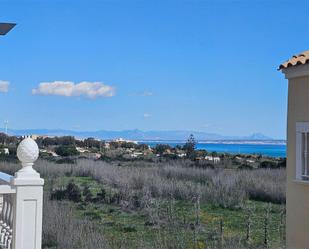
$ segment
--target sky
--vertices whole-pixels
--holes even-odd
[[[161,0],[151,1],[106,1],[52,0],[30,1],[0,0],[0,22],[16,22],[17,26],[6,36],[0,38],[0,127],[8,119],[10,128],[15,129],[41,128],[78,130],[82,131],[139,129],[144,130],[191,130],[239,136],[259,132],[274,138],[286,138],[287,79],[277,70],[278,65],[293,55],[309,48],[308,38],[309,34],[307,14],[309,10],[309,2],[303,1],[258,0],[246,1],[180,1]]]

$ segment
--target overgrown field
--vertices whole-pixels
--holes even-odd
[[[46,180],[45,188],[43,234],[43,240],[44,248],[94,248],[146,248],[192,249],[207,248],[284,248],[285,222],[285,169],[256,169],[252,170],[238,169],[219,169],[199,168],[187,160],[179,160],[160,162],[108,162],[80,159],[74,164],[57,164],[40,159],[36,164],[36,168]],[[0,163],[0,170],[13,174],[20,166],[13,163]]]

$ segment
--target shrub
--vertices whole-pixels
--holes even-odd
[[[97,193],[96,200],[99,201],[104,202],[106,197],[106,190],[103,188],[101,188],[100,192]]]
[[[51,196],[51,200],[59,200],[57,201],[63,200],[67,198],[67,191],[64,189],[57,189],[53,191],[52,190]]]
[[[77,186],[74,182],[70,182],[67,186],[66,190],[68,199],[75,202],[80,202],[81,200],[82,194],[81,196],[81,191],[78,185]]]
[[[166,144],[157,144],[154,149],[154,151],[156,154],[160,154],[161,155],[168,150],[171,150],[172,148],[172,147]]]
[[[91,202],[93,200],[93,196],[91,191],[89,187],[90,186],[86,186],[83,190],[84,201],[85,200],[87,202]]]
[[[278,164],[277,163],[273,161],[268,161],[268,160],[266,161],[262,161],[260,164],[260,168],[278,168]]]
[[[93,211],[88,211],[84,212],[84,215],[87,216],[92,220],[100,220],[101,218],[101,216],[99,212]]]
[[[75,146],[69,145],[60,145],[62,146],[58,146],[55,150],[56,154],[60,155],[61,156],[72,156],[79,155],[79,152],[77,151]]]
[[[244,169],[248,170],[251,170],[255,168],[251,165],[247,164],[242,164],[238,166],[238,169],[246,170]]]
[[[178,159],[178,156],[174,154],[163,154],[163,157],[170,160],[174,160]]]
[[[280,168],[283,167],[281,168],[286,168],[286,158],[283,158],[279,161],[278,166]]]
[[[137,230],[135,226],[130,225],[126,225],[122,227],[122,231],[126,233],[129,232],[136,232]]]

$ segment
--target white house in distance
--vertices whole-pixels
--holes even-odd
[[[212,161],[216,164],[220,162],[220,157],[206,156],[205,155],[205,160]]]
[[[0,154],[9,155],[9,149],[7,148],[2,148],[4,149],[0,149]]]
[[[287,130],[287,221],[286,219],[287,227],[286,235],[288,249],[309,249],[309,50],[294,56],[284,63],[279,66],[279,68],[288,80],[288,107]]]

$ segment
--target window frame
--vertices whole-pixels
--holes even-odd
[[[309,122],[297,122],[296,125],[296,176],[296,180],[304,181],[309,182],[309,149],[308,145],[309,135]],[[307,173],[308,174],[303,175],[303,164],[305,168],[304,168]],[[304,143],[306,147],[307,147],[305,151],[303,149]],[[305,142],[303,139],[303,135],[305,132]],[[305,155],[308,155],[304,157],[303,157],[303,150]],[[302,161],[305,160],[305,162]]]

